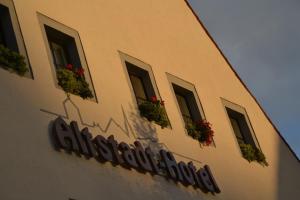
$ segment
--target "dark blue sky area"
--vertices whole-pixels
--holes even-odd
[[[249,1],[237,0],[188,0],[214,39],[222,50],[242,79],[255,96],[274,123],[295,152],[300,158],[300,53],[300,0],[253,0]]]

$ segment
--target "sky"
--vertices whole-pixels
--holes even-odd
[[[209,32],[232,65],[262,106],[275,125],[300,159],[300,0],[189,0],[191,5]]]

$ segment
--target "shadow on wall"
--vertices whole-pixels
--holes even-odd
[[[128,196],[132,199],[141,199],[142,196],[144,199],[148,199],[171,200],[195,200],[214,199],[213,194],[206,194],[202,192],[199,188],[194,188],[191,186],[185,186],[180,183],[176,182],[173,180],[166,177],[156,175],[150,177],[151,181],[147,181],[143,184],[135,184],[139,181],[142,181],[141,177],[135,180],[137,182],[129,181],[127,177],[121,180],[126,181],[126,185],[130,185],[128,192]],[[140,176],[145,176],[144,174]]]
[[[146,119],[141,117],[137,108],[136,108],[130,104],[130,112],[129,120],[133,126],[134,131],[136,134],[136,139],[140,141],[144,147],[150,147],[155,154],[158,154],[159,150],[163,149],[168,150],[168,149],[165,144],[159,142],[156,125],[155,125],[153,121],[152,123],[147,120]]]
[[[65,119],[71,120],[73,119],[70,115],[69,110],[74,108],[75,113],[78,115],[79,119],[78,123],[82,126],[81,127],[95,128],[101,131],[101,133],[110,133],[111,126],[115,126],[119,129],[120,133],[125,134],[129,139],[131,134],[134,138],[134,140],[138,140],[142,144],[144,148],[150,147],[153,152],[158,156],[161,149],[172,152],[175,155],[188,160],[196,162],[201,164],[201,161],[179,153],[170,150],[166,144],[159,141],[157,133],[157,129],[158,125],[155,125],[154,122],[150,122],[144,118],[141,117],[136,107],[131,104],[129,104],[130,111],[125,112],[123,105],[121,105],[121,108],[123,119],[121,123],[110,117],[107,123],[103,124],[94,121],[91,123],[86,122],[83,118],[79,107],[72,100],[68,94],[62,102],[64,113],[58,113],[41,108],[40,111],[44,113],[58,117],[59,116]],[[129,113],[129,118],[126,113]]]
[[[300,191],[299,187],[300,179],[300,162],[296,155],[293,155],[293,154],[289,148],[281,138],[279,144],[278,149],[278,172],[277,195],[277,199],[280,200],[296,200],[300,199]]]
[[[167,177],[167,176],[151,174],[150,179],[151,177],[151,181],[147,182],[147,184],[135,184],[144,178],[142,177],[146,176],[139,173],[131,177],[133,178],[128,178],[128,173],[123,171],[120,174],[116,173],[115,174],[105,173],[109,176],[114,176],[113,178],[109,177],[109,179],[117,180],[115,183],[114,187],[117,192],[112,195],[115,195],[123,192],[124,183],[128,186],[127,195],[133,197],[133,199],[139,199],[140,196],[144,196],[146,200],[147,199],[163,199],[167,200],[196,199],[202,199],[203,195],[202,191],[200,189],[196,189],[191,186],[185,186],[180,183],[173,180]],[[140,117],[139,112],[134,112],[134,108],[131,106],[130,116],[128,118],[124,114],[124,123],[127,123],[130,119],[132,127],[128,124],[123,127],[122,126],[122,130],[127,130],[131,132],[135,139],[143,143],[144,147],[150,146],[153,151],[158,151],[163,148],[165,148],[165,144],[159,142],[157,135],[156,125]],[[53,121],[51,121],[48,126],[49,137],[52,147],[60,152],[60,149],[55,141],[51,131],[53,127]],[[65,110],[66,112],[64,117],[70,120],[68,110],[67,104],[71,104],[81,117],[81,113],[78,107],[69,99],[68,99],[62,103],[66,108]],[[108,123],[103,130],[109,130],[109,127],[114,124],[121,127],[120,124],[116,123],[111,117]],[[48,111],[43,110],[41,111],[52,115],[59,116],[59,113],[53,113]],[[74,177],[76,173],[74,170],[69,175]],[[81,124],[87,124],[80,116]],[[80,154],[76,154],[76,156],[85,157]],[[71,152],[63,151],[69,154],[74,154]],[[65,178],[66,185],[69,178]],[[130,170],[134,170],[134,168],[126,168]],[[113,167],[116,165],[111,163]],[[88,156],[84,158],[89,159]],[[96,123],[96,129],[98,126]],[[174,195],[170,195],[171,192]],[[123,111],[123,107],[121,106]]]
[[[150,147],[154,153],[158,154],[159,150],[163,149],[168,150],[167,146],[163,143],[159,143],[159,140],[157,136],[157,132],[155,124],[148,121],[140,116],[138,110],[131,104],[129,104],[130,109],[129,114],[129,120],[124,109],[122,105],[121,106],[122,114],[124,119],[123,124],[115,121],[111,116],[108,121],[107,124],[101,125],[98,122],[88,123],[83,119],[80,109],[71,99],[70,95],[67,95],[66,98],[62,102],[64,113],[56,113],[43,108],[39,111],[52,115],[59,116],[66,119],[71,120],[71,115],[70,117],[69,109],[74,109],[79,118],[79,123],[83,126],[91,128],[95,128],[99,129],[102,133],[106,133],[110,131],[111,126],[115,126],[119,128],[120,132],[130,137],[130,133],[134,138],[135,140],[139,140],[145,148]]]

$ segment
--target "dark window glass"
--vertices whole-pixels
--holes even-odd
[[[0,26],[0,44],[1,44],[5,46],[6,46],[4,40],[5,42],[4,38],[4,36],[3,32],[4,34],[3,28],[4,27]]]
[[[130,75],[130,78],[131,82],[136,98],[139,104],[140,103],[148,99],[146,95],[145,89],[142,78],[134,75]]]
[[[53,58],[54,64],[57,68],[64,67],[68,64],[72,64],[75,68],[80,68],[81,64],[79,56],[74,38],[66,34],[46,25],[45,24],[45,28],[47,37],[52,54]]]
[[[17,52],[19,52],[18,46],[17,44],[16,37],[14,32],[12,23],[10,15],[9,10],[6,6],[0,4],[0,43],[11,50]]]
[[[180,109],[181,114],[186,125],[189,123],[200,120],[202,119],[195,97],[192,91],[186,89],[182,87],[175,84],[172,84],[176,98],[178,105]]]
[[[236,137],[238,141],[239,145],[240,144],[246,143],[243,141],[245,141],[241,131],[239,123],[237,119],[230,117],[230,121]]]
[[[185,124],[191,123],[193,120],[188,104],[188,103],[185,97],[179,94],[176,94],[175,92],[176,97],[181,113],[184,120]]]
[[[143,101],[150,100],[151,97],[156,95],[155,94],[154,89],[152,85],[150,77],[148,71],[147,71],[128,62],[125,62],[130,79],[132,87],[134,91],[135,96],[138,104],[142,103]]]
[[[231,124],[232,127],[237,140],[239,144],[250,144],[254,146],[256,146],[252,137],[252,135],[250,129],[250,128],[247,123],[245,116],[241,113],[235,111],[229,108],[226,108]]]

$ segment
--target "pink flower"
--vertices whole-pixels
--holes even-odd
[[[73,66],[72,64],[67,64],[66,69],[71,70],[72,70]]]

